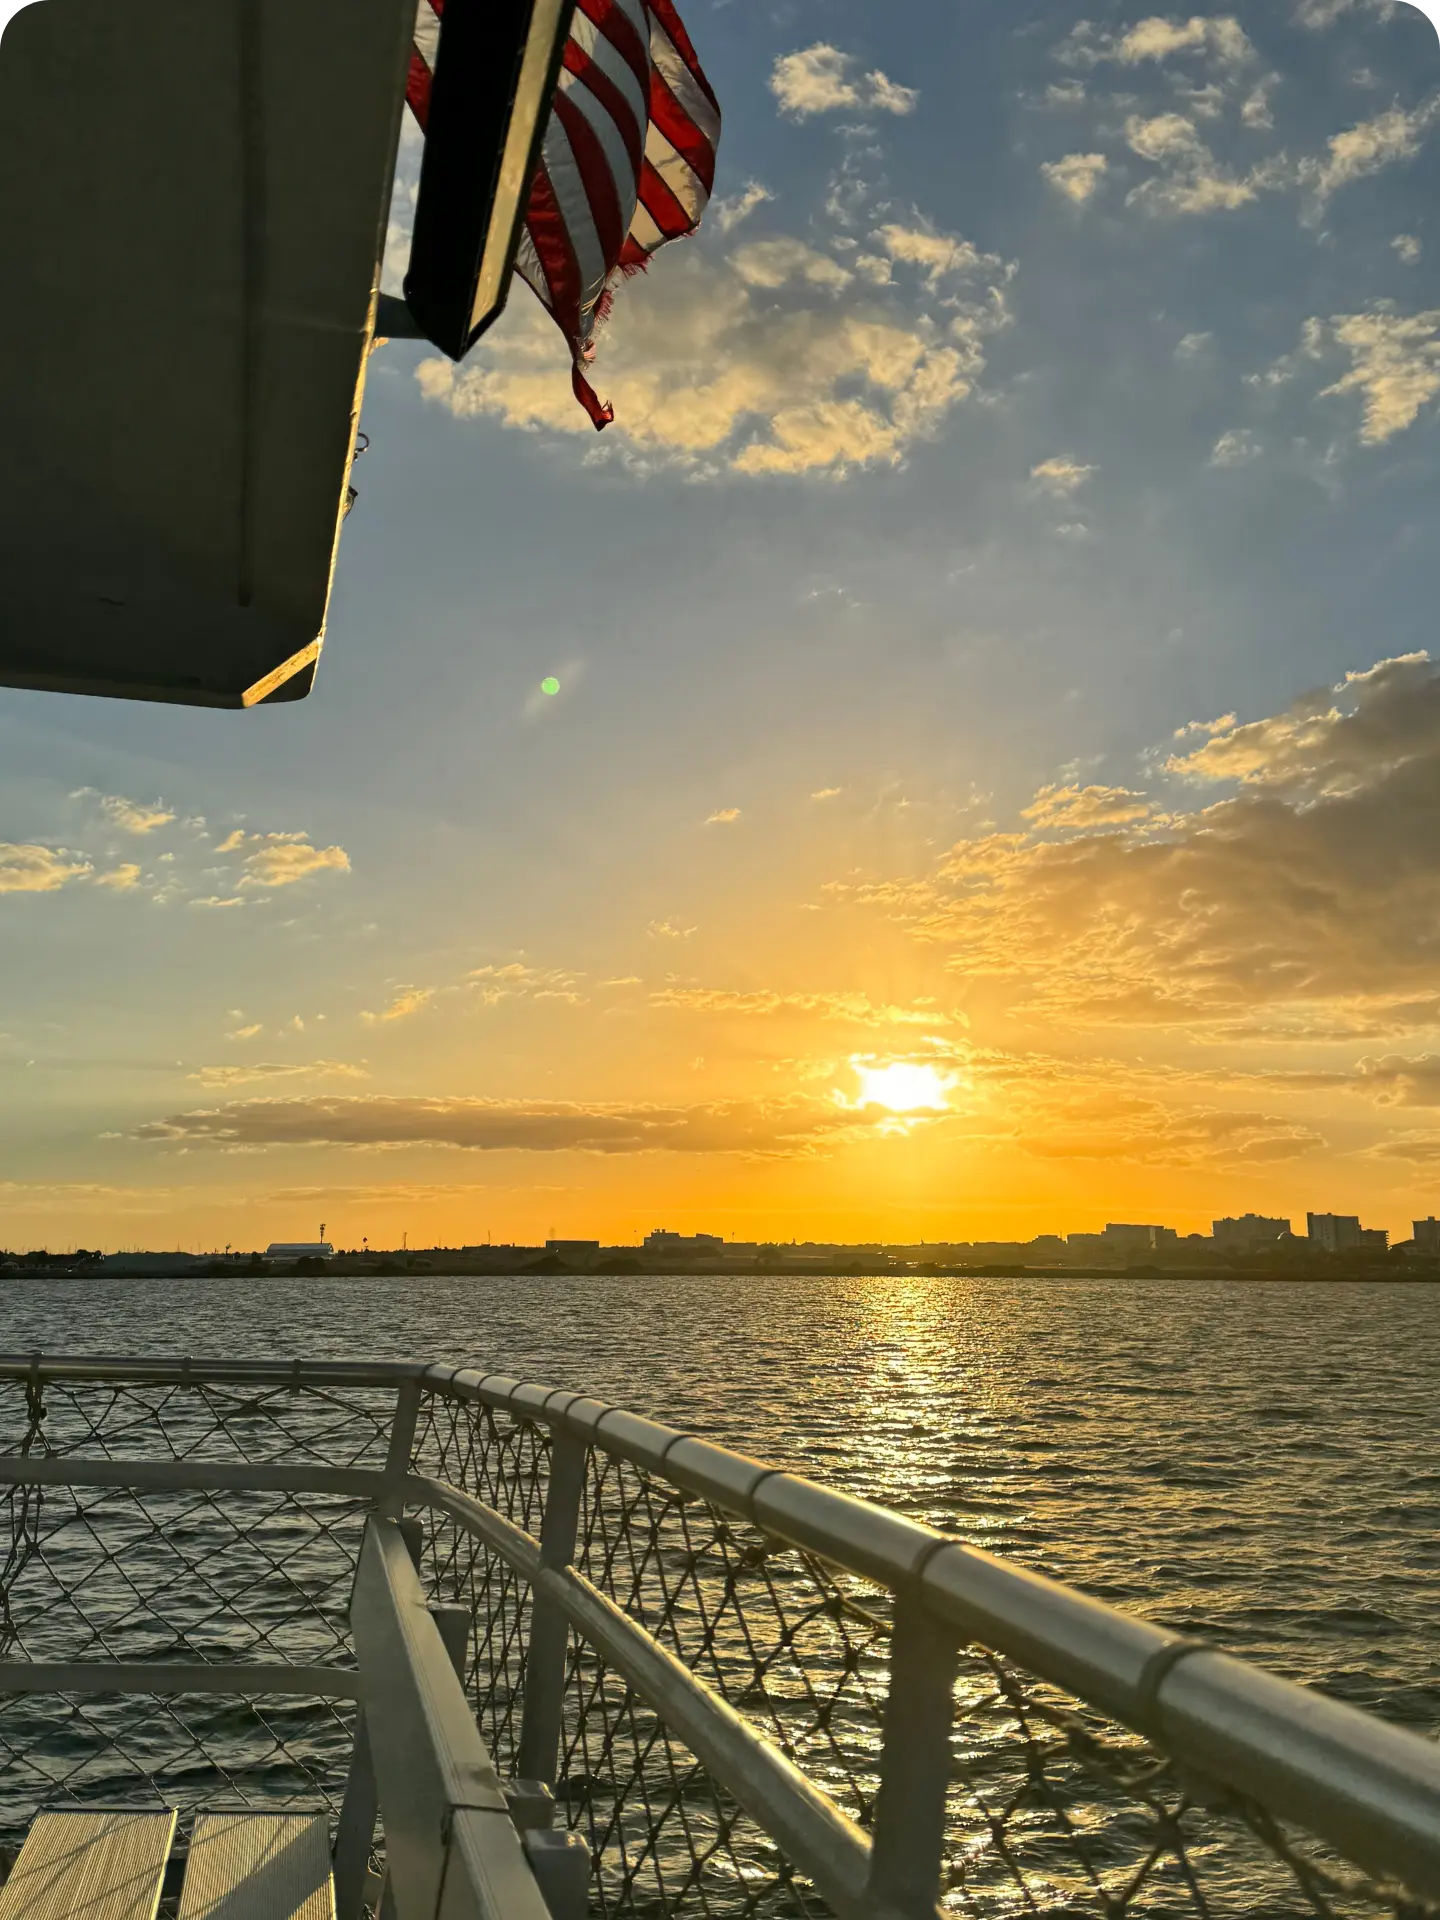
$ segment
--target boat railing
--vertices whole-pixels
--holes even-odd
[[[339,1920],[374,1902],[379,1854],[366,1675],[350,1617],[368,1529],[397,1528],[452,1643],[475,1723],[502,1781],[552,1798],[555,1820],[589,1849],[591,1910],[613,1920],[674,1913],[929,1920],[936,1914],[1419,1914],[1440,1900],[1440,1745],[875,1506],[581,1395],[469,1370],[406,1364],[0,1359],[0,1678],[0,1835],[13,1842],[38,1804],[316,1807],[333,1815]]]

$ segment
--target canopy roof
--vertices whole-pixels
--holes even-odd
[[[226,707],[302,697],[310,688],[320,647],[368,353],[416,0],[59,0],[17,14],[0,43],[0,227],[7,235],[7,292],[0,306],[0,684]],[[529,152],[543,100],[537,88],[499,90],[486,138],[494,204],[505,155]],[[497,64],[516,72],[532,31],[530,0],[476,0],[495,23]],[[511,188],[503,219],[489,222],[490,273],[502,295],[521,199]]]

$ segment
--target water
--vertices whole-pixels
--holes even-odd
[[[0,1296],[0,1348],[13,1351],[444,1358],[587,1391],[886,1503],[1147,1616],[1424,1731],[1440,1732],[1440,1288],[1302,1284],[1250,1286],[1203,1282],[697,1277],[446,1278],[9,1282]]]

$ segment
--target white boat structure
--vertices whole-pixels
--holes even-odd
[[[622,1920],[678,1915],[934,1920],[936,1915],[1424,1914],[1440,1901],[1440,1746],[1093,1600],[893,1513],[582,1395],[445,1365],[35,1357],[0,1359],[0,1483],[9,1526],[0,1561],[0,1827],[12,1853],[0,1919],[207,1920]]]

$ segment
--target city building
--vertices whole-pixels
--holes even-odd
[[[1160,1225],[1131,1223],[1107,1223],[1101,1233],[1071,1234],[1066,1237],[1067,1249],[1074,1251],[1130,1254],[1154,1251],[1160,1248],[1177,1246],[1179,1238],[1178,1230]]]
[[[1251,1252],[1265,1249],[1291,1234],[1290,1220],[1248,1214],[1216,1220],[1212,1224],[1212,1236],[1217,1249],[1234,1252]]]
[[[718,1254],[724,1247],[724,1237],[702,1233],[686,1236],[670,1230],[656,1229],[645,1235],[643,1247],[646,1252],[669,1255],[682,1253],[701,1254]]]
[[[1357,1250],[1360,1245],[1360,1224],[1357,1216],[1343,1216],[1307,1212],[1307,1239],[1324,1252],[1334,1253]]]
[[[1413,1246],[1416,1253],[1431,1257],[1440,1257],[1440,1221],[1432,1216],[1413,1222]]]
[[[599,1261],[601,1244],[599,1240],[548,1238],[545,1242],[545,1254],[559,1259],[570,1265],[591,1268]]]
[[[1307,1236],[1312,1245],[1328,1253],[1341,1253],[1355,1251],[1382,1252],[1388,1249],[1388,1230],[1362,1228],[1357,1216],[1307,1213]]]

